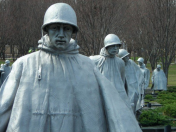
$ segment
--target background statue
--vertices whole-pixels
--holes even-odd
[[[144,63],[144,59],[142,57],[138,58],[137,62],[138,60],[138,65],[140,68],[144,77],[144,89],[147,89],[149,84],[150,78],[150,73],[149,69],[147,69]],[[141,103],[142,107],[143,106],[145,105],[144,100],[145,90],[143,96]]]
[[[44,22],[42,27],[42,31],[46,32],[46,37],[42,35],[43,43],[39,51],[29,54],[18,59],[13,65],[12,70],[8,77],[5,81],[0,91],[0,131],[17,132],[94,132],[116,132],[114,131],[125,132],[130,131],[137,132],[141,131],[133,114],[120,97],[119,94],[115,88],[97,69],[90,59],[83,55],[79,54],[79,46],[75,43],[69,42],[73,34],[78,32],[77,20],[76,15],[72,7],[64,3],[57,3],[50,6],[47,10],[44,17]]]
[[[134,103],[134,110],[135,112],[140,109],[142,108],[141,103],[142,97],[144,93],[144,78],[142,73],[140,69],[135,62],[130,59],[129,58],[129,53],[124,49],[120,49],[118,55],[118,56],[124,60],[125,64],[125,75],[127,83],[128,91],[128,95],[130,99],[131,103]]]
[[[167,90],[167,79],[165,75],[165,74],[161,68],[161,65],[158,64],[156,69],[153,71],[151,81],[152,79],[152,88],[151,89],[155,90],[153,91],[158,90]]]
[[[101,49],[100,54],[101,55],[90,56],[90,59],[93,60],[93,61],[102,74],[115,86],[121,97],[126,103],[129,108],[131,108],[130,102],[125,89],[125,65],[122,59],[119,58],[115,55],[118,54],[120,46],[121,46],[121,42],[119,38],[119,37],[114,34],[109,34],[105,37],[104,42],[104,47]]]
[[[144,87],[145,89],[148,88],[149,83],[150,79],[150,73],[149,69],[147,69],[144,63],[144,59],[141,57],[139,58],[138,58],[137,62],[138,60],[138,65],[140,68],[143,74],[145,80],[144,83]]]
[[[7,61],[6,59],[5,64],[1,64],[1,66],[0,70],[1,76],[0,81],[1,79],[0,84],[1,82],[0,87],[2,85],[4,81],[7,77],[11,71],[10,61],[8,59]]]

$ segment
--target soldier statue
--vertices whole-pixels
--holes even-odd
[[[154,92],[154,91],[159,90],[159,91],[162,90],[167,90],[167,79],[165,75],[165,74],[161,68],[161,66],[162,65],[158,64],[156,69],[153,71],[151,81],[152,79],[152,88],[150,89],[153,89],[153,94]]]
[[[144,81],[145,79],[144,84],[144,89],[147,89],[149,84],[150,78],[150,73],[149,69],[147,69],[144,63],[144,59],[141,57],[139,58],[138,58],[137,62],[138,60],[138,65],[140,68],[144,77]],[[146,105],[144,103],[144,95],[143,98],[141,102],[142,106]],[[144,94],[145,96],[145,92],[144,90]]]
[[[126,103],[129,108],[131,108],[131,105],[125,89],[125,65],[122,59],[116,56],[117,53],[118,55],[119,49],[121,46],[122,45],[120,40],[118,36],[114,34],[109,34],[105,37],[104,42],[104,47],[101,49],[100,54],[101,55],[90,56],[90,59],[93,60],[93,61],[102,74],[115,86],[121,97]]]
[[[150,79],[150,72],[148,68],[147,69],[144,63],[144,59],[141,57],[139,58],[138,58],[137,62],[138,60],[138,65],[140,68],[143,74],[145,79],[145,84],[144,82],[145,86],[144,87],[145,89],[148,88]]]
[[[3,84],[0,90],[0,132],[8,131],[9,132],[116,132],[141,132],[141,131],[135,118],[131,111],[126,105],[115,88],[98,70],[89,58],[83,55],[79,54],[77,43],[70,43],[73,34],[78,32],[76,13],[70,5],[63,3],[57,3],[50,6],[47,10],[44,16],[44,21],[42,27],[42,32],[46,33],[45,37],[42,36],[43,41],[41,46],[39,46],[40,50],[24,56],[20,58],[14,63],[13,62],[12,70],[8,77]]]
[[[135,113],[142,108],[141,103],[144,92],[144,78],[140,69],[135,62],[130,59],[129,58],[129,53],[124,49],[120,49],[118,55],[118,56],[124,60],[125,64],[125,75],[127,82],[128,91],[128,95],[130,99],[131,103],[134,103]]]

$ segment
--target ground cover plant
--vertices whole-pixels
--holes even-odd
[[[143,126],[163,126],[167,125],[176,126],[176,86],[170,86],[167,91],[155,92],[158,94],[157,97],[153,97],[153,96],[149,94],[145,96],[145,102],[156,102],[161,104],[163,106],[153,109],[142,110],[142,113],[139,119],[140,124]]]

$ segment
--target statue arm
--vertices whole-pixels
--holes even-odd
[[[0,90],[0,131],[5,131],[6,128],[8,124],[11,113],[11,111],[13,104],[16,93],[20,79],[22,70],[22,67],[17,61],[15,65],[15,62],[13,68],[11,72],[4,82]]]

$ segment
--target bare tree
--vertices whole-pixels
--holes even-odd
[[[123,1],[123,0],[96,0],[91,0],[87,1],[81,0],[77,0],[75,4],[73,5],[76,11],[78,19],[79,31],[78,38],[78,42],[81,47],[81,52],[86,55],[92,55],[99,54],[100,50],[104,45],[103,42],[106,35],[112,33],[117,34],[121,39],[123,35],[123,26],[126,22],[125,17],[122,17],[126,14],[125,10],[126,11],[128,7],[128,3]]]
[[[146,55],[150,61],[152,69],[154,70],[158,61],[161,61],[163,65],[163,69],[166,75],[167,78],[168,76],[168,70],[171,63],[173,59],[174,59],[176,46],[175,47],[176,35],[174,32],[176,28],[176,17],[175,19],[176,13],[176,8],[175,3],[171,0],[155,0],[157,1],[149,0],[139,0],[137,1],[136,1],[135,18],[137,18],[136,23],[134,26],[136,30],[136,42],[138,42],[141,46],[141,48],[145,50]]]
[[[0,57],[5,60],[5,52],[6,48],[5,50],[5,45],[10,44],[10,40],[12,39],[8,31],[11,29],[11,25],[8,25],[8,22],[12,20],[8,17],[6,16],[9,16],[9,12],[8,7],[9,9],[8,1],[0,1],[0,18],[1,22],[0,27]]]

